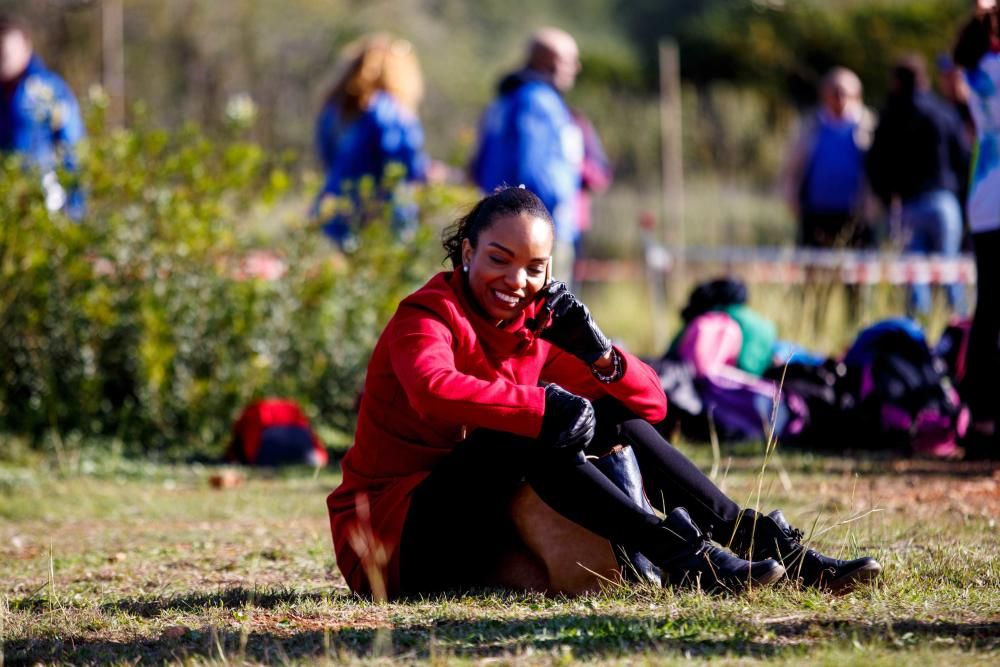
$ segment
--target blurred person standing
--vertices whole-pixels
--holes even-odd
[[[592,195],[606,192],[613,179],[613,171],[598,133],[589,119],[579,109],[571,109],[571,115],[581,133],[583,144],[583,155],[581,169],[580,187],[577,198],[577,235],[574,245],[574,258],[583,256],[583,242],[592,225]],[[579,289],[579,278],[574,271],[570,285],[571,289]]]
[[[962,69],[958,67],[949,54],[943,53],[936,57],[935,62],[937,74],[936,80],[938,92],[946,102],[953,107],[961,120],[970,142],[975,138],[976,130],[969,106],[969,88]]]
[[[969,406],[972,416],[972,424],[966,444],[967,457],[1000,459],[1000,435],[997,431],[997,423],[1000,418],[1000,404],[995,387],[1000,371],[1000,13],[995,2],[981,2],[975,14],[960,32],[954,52],[955,63],[964,70],[969,90],[969,106],[977,131],[976,153],[972,171],[967,207],[977,271],[976,302],[962,386],[962,396]]]
[[[578,208],[584,150],[582,134],[562,96],[573,87],[580,67],[578,46],[572,36],[558,28],[548,27],[537,30],[529,40],[524,68],[507,75],[500,83],[497,99],[486,110],[481,120],[479,145],[470,165],[470,173],[476,184],[487,194],[502,185],[523,185],[538,196],[552,213],[555,229],[555,243],[553,249],[553,276],[571,281],[575,259],[575,246],[579,237]]]
[[[403,236],[412,232],[417,222],[417,212],[408,184],[426,180],[429,162],[424,150],[424,132],[416,111],[423,94],[423,79],[418,61],[410,42],[383,34],[368,36],[347,49],[344,71],[327,95],[316,125],[316,144],[325,173],[324,185],[315,205],[315,213],[324,220],[324,232],[342,249],[350,250],[354,245],[357,228],[379,213],[370,213],[365,206],[376,203],[375,210],[380,212],[384,201],[393,201],[393,227]],[[393,164],[400,171],[393,174]]]
[[[4,15],[0,17],[0,89],[2,93],[2,108],[0,112],[0,152],[22,155],[28,165],[41,174],[47,208],[51,211],[63,210],[74,220],[82,219],[84,202],[82,192],[76,183],[61,182],[57,172],[61,169],[74,180],[77,170],[76,149],[85,132],[77,100],[63,79],[47,68],[35,52],[27,27],[17,18]]]
[[[899,60],[891,69],[888,101],[880,119],[866,163],[869,179],[874,190],[893,215],[898,212],[904,248],[907,252],[953,256],[960,252],[962,236],[962,212],[958,197],[963,175],[968,169],[970,154],[960,118],[955,110],[931,92],[922,56],[910,55]],[[911,286],[908,310],[911,315],[929,313],[931,305],[931,286],[925,283]],[[964,313],[966,304],[963,284],[954,283],[945,285],[950,306],[957,313]]]
[[[862,82],[852,70],[836,66],[825,75],[820,87],[820,106],[804,123],[786,161],[780,184],[785,200],[798,217],[800,226],[800,245],[824,248],[846,245],[857,247],[871,246],[873,239],[865,215],[866,186],[864,164],[865,153],[870,145],[875,125],[875,114],[862,103]]]
[[[946,103],[952,107],[962,122],[962,128],[967,145],[974,146],[976,131],[974,122],[969,107],[969,90],[962,69],[957,66],[949,54],[939,54],[935,60],[937,75],[936,80],[938,92]],[[958,173],[959,179],[958,195],[960,203],[964,203],[968,197],[969,177],[969,171]],[[962,248],[963,252],[971,250],[967,214],[963,205],[963,235]]]

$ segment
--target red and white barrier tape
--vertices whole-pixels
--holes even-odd
[[[869,251],[823,250],[757,247],[692,247],[685,250],[683,260],[686,266],[699,272],[732,273],[751,283],[799,284],[809,281],[833,281],[845,284],[873,285],[878,284],[906,285],[919,284],[975,284],[975,263],[969,255],[952,256],[881,253]],[[634,261],[579,259],[576,265],[578,279],[599,282],[641,278],[645,270],[667,274],[676,264],[676,257],[661,245],[647,245],[644,264]]]
[[[713,247],[691,247],[684,252],[684,266],[699,273],[734,274],[751,283],[792,284],[821,281],[863,285],[887,284],[896,285],[959,283],[969,285],[975,284],[976,276],[975,265],[971,256],[946,257],[934,255],[892,254],[866,251],[808,250],[779,248]],[[628,260],[577,259],[575,267],[577,280],[592,282],[612,282],[626,280],[640,280],[649,272],[668,274],[676,264],[676,256],[661,245],[648,245],[644,261]],[[266,249],[248,253],[239,262],[232,275],[239,280],[250,279],[277,280],[285,274],[287,267],[283,259]],[[106,261],[97,259],[99,272]]]

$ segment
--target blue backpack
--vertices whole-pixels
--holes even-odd
[[[881,321],[863,330],[849,349],[843,360],[848,370],[846,381],[855,398],[857,425],[863,435],[874,437],[873,448],[903,450],[930,456],[945,457],[955,454],[958,439],[963,436],[968,425],[968,414],[948,376],[946,365],[933,354],[919,325],[905,317]]]

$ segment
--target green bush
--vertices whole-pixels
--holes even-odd
[[[352,409],[374,340],[399,301],[438,267],[442,251],[436,242],[442,222],[468,193],[438,187],[420,192],[423,222],[412,241],[399,242],[383,221],[364,228],[357,251],[347,256],[337,253],[305,215],[309,193],[285,171],[286,157],[269,155],[258,146],[233,136],[214,143],[192,126],[173,133],[147,126],[140,113],[132,129],[105,131],[97,121],[83,155],[81,179],[87,190],[87,217],[81,225],[46,211],[36,178],[10,158],[0,166],[0,431],[44,442],[47,434],[111,437],[130,449],[169,455],[218,450],[238,409],[252,398],[276,394],[298,399],[317,422],[347,430],[352,427]],[[279,255],[288,271],[277,280],[240,277],[240,265],[248,253],[263,246]]]

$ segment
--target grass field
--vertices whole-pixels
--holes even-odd
[[[0,435],[0,666],[44,663],[289,663],[484,662],[509,664],[630,663],[995,665],[1000,657],[1000,466],[825,458],[789,453],[772,460],[760,477],[762,457],[755,446],[733,448],[713,462],[705,447],[686,449],[741,503],[754,505],[759,480],[764,511],[780,506],[795,524],[815,534],[815,544],[833,555],[875,554],[886,568],[882,581],[840,598],[783,585],[740,597],[713,597],[694,592],[615,587],[577,600],[492,591],[380,605],[350,596],[333,560],[324,499],[339,480],[336,466],[327,471],[293,470],[274,475],[241,470],[247,481],[234,489],[216,490],[209,481],[220,470],[211,466],[146,463],[117,457],[112,446],[90,452],[72,434],[43,443],[54,457],[40,456]],[[867,289],[852,320],[844,290],[753,284],[750,305],[776,322],[780,335],[830,355],[842,351],[861,325],[901,311],[904,291],[886,287]],[[609,334],[643,355],[659,355],[678,325],[677,306],[652,303],[645,282],[583,286],[583,296]],[[688,238],[706,243],[778,239],[788,225],[768,227],[766,239],[743,238],[755,227],[729,209],[688,206],[706,212]],[[638,253],[638,235],[612,234],[623,257]],[[763,201],[738,214],[770,218],[774,206]],[[926,324],[934,339],[947,317],[940,307]],[[649,204],[636,197],[628,224]],[[681,304],[688,294],[683,285],[670,296]]]
[[[317,474],[303,470],[271,475],[245,470],[246,484],[219,491],[208,484],[217,469],[200,465],[174,466],[82,455],[54,463],[40,459],[0,465],[0,664],[72,663],[253,662],[494,662],[520,664],[711,662],[717,664],[996,664],[1000,657],[1000,466],[832,459],[790,453],[773,460],[760,478],[761,458],[749,448],[726,450],[717,462],[718,480],[734,498],[751,503],[760,479],[764,509],[782,506],[793,522],[818,534],[814,542],[835,554],[875,553],[886,568],[882,581],[842,597],[781,586],[740,597],[714,597],[695,592],[618,588],[578,599],[506,594],[496,591],[379,605],[350,596],[336,568],[329,540],[323,497],[339,480],[335,469]],[[707,470],[713,464],[703,450],[688,449]]]

